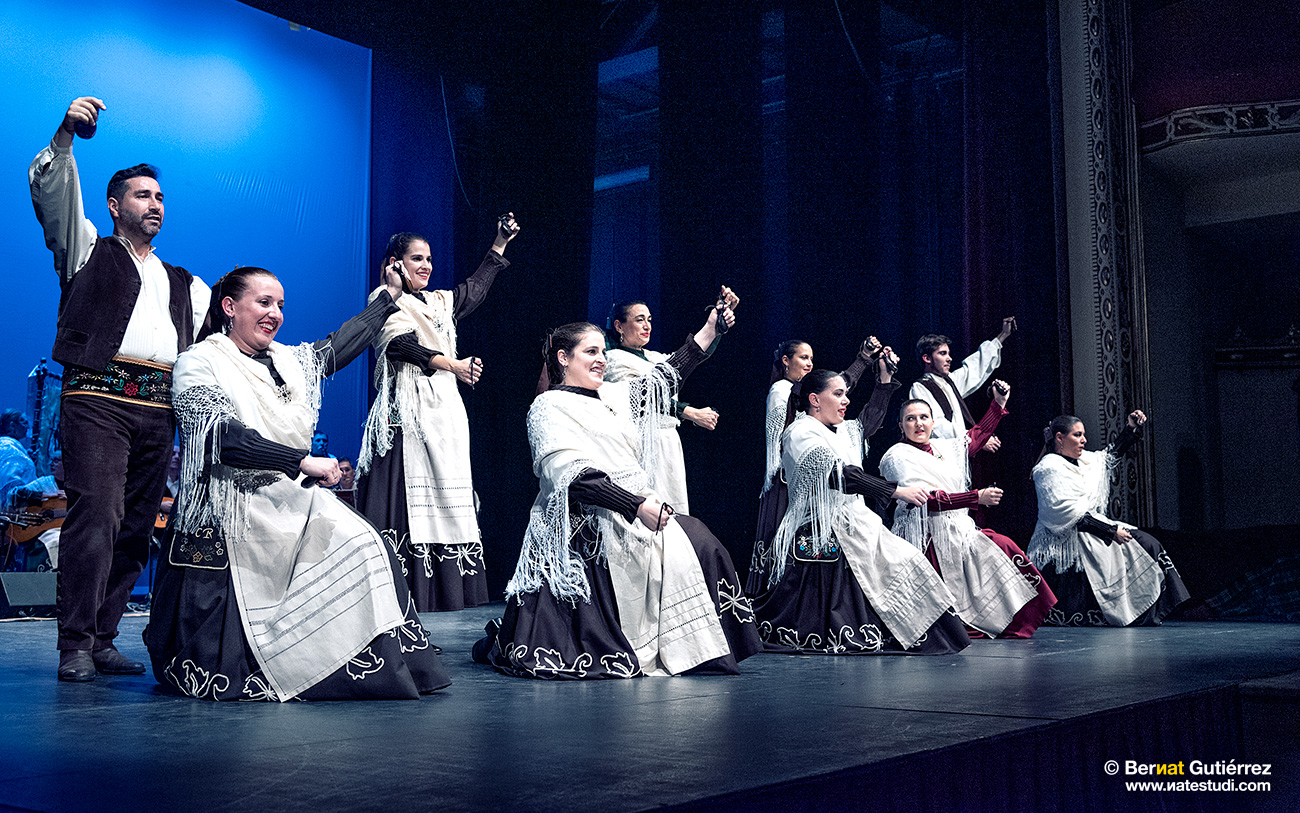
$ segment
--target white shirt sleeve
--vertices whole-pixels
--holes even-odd
[[[95,226],[85,217],[77,167],[70,148],[58,147],[52,140],[50,145],[40,151],[29,167],[29,185],[36,215],[43,228],[47,247],[53,252],[56,271],[64,281],[72,278],[86,263],[97,238]]]
[[[977,390],[989,379],[1000,364],[1002,344],[996,337],[982,343],[975,353],[967,357],[962,363],[961,367],[952,371],[950,377],[964,399]]]
[[[192,343],[201,329],[209,307],[211,298],[211,289],[198,276],[193,276],[190,288],[190,293],[193,312],[193,323],[194,335],[186,338]]]

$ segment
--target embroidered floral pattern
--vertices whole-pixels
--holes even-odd
[[[64,394],[78,392],[89,393],[158,406],[171,407],[172,370],[113,359],[101,373],[71,366],[65,371]]]
[[[525,644],[513,646],[508,654],[509,661],[519,669],[536,677],[557,677],[569,675],[584,678],[595,660],[590,653],[581,653],[572,664],[566,664],[561,653],[554,649],[537,647],[529,658],[529,647]]]
[[[606,671],[617,677],[624,678],[632,678],[641,674],[640,668],[634,663],[630,654],[625,652],[605,655],[600,658],[602,665]]]
[[[1019,571],[1029,585],[1037,589],[1042,581],[1042,576],[1032,565],[1027,556],[1020,554],[1014,554],[1010,557],[1013,564]]]
[[[417,543],[410,540],[409,537],[404,536],[403,538],[413,559],[423,564],[424,576],[431,579],[434,573],[433,562],[433,558],[431,550],[434,546],[432,543]]]
[[[718,580],[718,601],[720,618],[725,612],[730,612],[740,624],[754,623],[755,617],[752,605],[739,586],[731,583],[724,578]]]
[[[508,666],[502,670],[517,676],[548,679],[563,678],[574,678],[581,679],[590,677],[632,678],[640,675],[641,671],[634,656],[628,652],[617,652],[600,656],[600,667],[595,674],[590,674],[596,660],[591,653],[580,653],[572,663],[566,663],[562,654],[554,649],[543,647],[530,648],[527,644],[517,644],[506,647],[503,653]]]
[[[445,561],[454,560],[462,577],[476,575],[483,566],[483,546],[481,541],[477,541],[458,545],[433,545],[432,555],[439,561]],[[430,563],[430,575],[432,575]]]
[[[404,578],[409,575],[406,561],[406,557],[402,555],[402,548],[407,542],[408,538],[405,534],[399,539],[395,529],[383,529],[380,533],[383,540],[392,550],[396,557],[402,569],[402,575]]]
[[[405,613],[406,621],[386,634],[398,641],[400,651],[404,654],[428,648],[430,644],[427,634],[418,620],[413,598],[408,594],[407,608]]]
[[[827,630],[825,634],[813,633],[802,636],[798,630],[786,627],[775,627],[767,621],[759,623],[760,636],[765,641],[802,651],[829,654],[843,654],[851,652],[880,652],[888,639],[876,625],[864,624],[856,628],[846,624],[835,630]]]
[[[1075,612],[1068,616],[1058,607],[1054,607],[1049,612],[1043,624],[1054,626],[1074,626],[1079,627],[1102,626],[1109,626],[1104,617],[1098,610],[1090,610],[1086,612]]]
[[[174,657],[164,670],[165,677],[182,692],[191,697],[198,698],[210,697],[215,700],[229,689],[230,678],[223,674],[209,672],[188,659],[178,664]]]
[[[243,688],[243,694],[249,701],[272,701],[277,699],[269,683],[264,677],[262,672],[259,670],[246,679]]]
[[[770,545],[766,540],[760,539],[755,540],[751,560],[751,572],[757,574],[761,574],[761,578],[765,580],[767,569],[767,564],[770,553]]]
[[[1172,571],[1177,575],[1177,570],[1168,554],[1162,547],[1158,554],[1155,558],[1158,565],[1163,571]]]
[[[346,672],[352,680],[362,680],[368,675],[378,672],[382,669],[385,663],[384,659],[373,652],[372,645],[365,648],[346,663]]]

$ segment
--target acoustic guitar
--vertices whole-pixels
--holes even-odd
[[[0,511],[0,520],[8,523],[4,536],[15,544],[23,544],[37,537],[46,530],[62,526],[67,514],[66,498],[54,496],[43,500],[27,509],[12,511]]]

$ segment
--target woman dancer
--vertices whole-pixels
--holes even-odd
[[[1111,520],[1104,515],[1109,493],[1109,472],[1139,440],[1146,417],[1139,409],[1128,414],[1125,428],[1113,444],[1102,451],[1088,451],[1084,425],[1075,416],[1059,415],[1044,430],[1044,454],[1032,471],[1038,499],[1038,519],[1028,552],[1058,596],[1059,604],[1048,617],[1048,624],[1079,626],[1157,625],[1190,595],[1166,551],[1154,537],[1126,523]]]
[[[247,267],[229,273],[216,284],[200,341],[180,355],[174,369],[173,403],[182,433],[184,454],[176,515],[165,543],[151,619],[145,633],[156,680],[193,697],[221,700],[411,698],[450,684],[417,617],[405,584],[394,576],[399,564],[376,530],[326,488],[341,479],[337,460],[309,455],[309,446],[320,406],[320,380],[351,361],[366,348],[401,296],[400,280],[390,272],[383,292],[360,314],[323,341],[289,347],[273,341],[283,322],[284,289],[270,271]]]
[[[849,400],[844,377],[827,370],[813,370],[803,377],[798,395],[800,414],[782,434],[782,468],[790,489],[790,505],[776,533],[767,588],[753,601],[766,651],[835,654],[905,653],[938,654],[957,652],[970,644],[962,622],[952,612],[953,596],[919,551],[884,528],[881,519],[867,506],[864,496],[922,502],[926,497],[920,488],[898,486],[862,471],[866,437],[880,425],[891,389],[879,387],[858,419],[845,422]],[[878,374],[884,383],[892,383],[884,358]]]
[[[652,329],[652,317],[647,305],[639,300],[615,305],[611,314],[612,346],[606,353],[607,361],[605,380],[612,383],[643,377],[657,364],[669,358],[667,354],[647,349]],[[689,514],[689,508],[682,446],[678,431],[681,421],[685,420],[710,431],[716,429],[719,414],[711,408],[697,408],[674,399],[670,412],[659,417],[658,440],[658,466],[654,474],[653,486],[660,497],[680,513]],[[720,296],[733,311],[738,306],[739,298],[724,285]],[[706,358],[711,355],[717,344],[706,349]]]
[[[998,487],[970,490],[968,463],[969,454],[982,449],[1005,413],[1011,387],[998,380],[993,384],[994,398],[984,418],[961,439],[932,437],[934,423],[929,403],[919,398],[906,401],[901,408],[899,426],[904,439],[887,450],[880,463],[882,475],[903,485],[921,487],[927,494],[926,502],[918,506],[899,501],[892,531],[922,550],[956,598],[956,614],[982,635],[1010,638],[1030,638],[1057,600],[1022,550],[1008,537],[976,526],[967,510],[974,505],[992,506],[1000,503],[1003,491]]]
[[[514,676],[553,679],[627,678],[640,675],[738,673],[738,662],[761,649],[752,611],[727,552],[701,521],[673,511],[648,484],[659,415],[669,409],[676,381],[690,375],[716,337],[718,320],[733,321],[729,307],[712,310],[705,325],[677,351],[643,377],[626,383],[605,383],[604,335],[594,324],[568,324],[551,333],[544,355],[550,389],[537,397],[528,413],[528,433],[540,489],[531,513],[517,569],[508,586],[505,614],[474,647],[474,658]]]
[[[788,498],[787,485],[781,477],[781,434],[793,419],[796,411],[789,401],[792,389],[813,367],[813,352],[809,343],[789,339],[775,349],[771,371],[772,382],[766,402],[766,461],[763,487],[760,496],[759,514],[746,589],[748,595],[755,596],[766,588],[771,546],[777,527],[786,511]],[[882,346],[876,337],[870,336],[862,345],[857,356],[849,368],[840,374],[851,393],[867,368],[882,355]],[[890,350],[888,357],[890,373],[897,368],[898,359]],[[889,389],[890,394],[900,385],[894,382]]]
[[[470,464],[468,419],[456,382],[474,386],[483,372],[482,359],[472,356],[457,359],[456,324],[482,304],[498,271],[508,266],[502,252],[520,230],[511,213],[500,217],[495,240],[476,272],[453,290],[427,290],[431,267],[430,245],[422,237],[409,233],[394,234],[385,253],[384,268],[396,268],[409,295],[398,300],[399,312],[389,319],[375,340],[377,396],[368,417],[357,469],[364,477],[358,491],[358,507],[397,550],[405,577],[419,612],[459,610],[489,601]]]

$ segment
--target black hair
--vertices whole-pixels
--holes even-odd
[[[614,326],[615,321],[624,322],[628,321],[628,310],[637,305],[643,305],[649,310],[648,303],[640,299],[614,303],[607,320],[606,329],[606,335],[608,346],[617,348],[621,343],[621,339]]]
[[[918,355],[923,357],[933,354],[936,350],[945,345],[951,345],[952,342],[950,338],[942,334],[925,334],[918,339],[917,346]]]
[[[1072,415],[1059,415],[1051,420],[1042,432],[1044,444],[1038,459],[1041,460],[1047,453],[1056,451],[1055,442],[1056,435],[1060,433],[1069,433],[1074,425],[1082,422],[1080,418]]]
[[[814,369],[804,376],[799,383],[799,390],[797,407],[800,412],[808,413],[811,394],[823,392],[827,387],[830,380],[841,375],[839,372],[826,369]]]
[[[227,296],[236,302],[243,296],[248,287],[248,279],[253,276],[262,275],[276,278],[274,274],[268,270],[260,267],[244,266],[235,269],[220,278],[212,288],[210,305],[195,342],[202,341],[212,334],[221,331],[223,326],[227,326],[229,321],[224,311],[222,303]]]
[[[128,180],[139,177],[158,178],[157,168],[149,164],[142,163],[116,172],[111,178],[107,187],[107,197],[120,200],[125,193]]]
[[[786,377],[786,365],[782,363],[782,358],[793,356],[799,346],[809,344],[801,340],[790,339],[783,342],[774,350],[771,372],[771,384]]]
[[[0,413],[0,436],[19,438],[25,435],[28,427],[28,421],[21,410],[10,408]]]
[[[380,276],[380,285],[385,283],[385,272],[389,258],[402,259],[409,250],[411,243],[418,241],[424,242],[428,245],[432,246],[425,237],[417,233],[409,232],[401,232],[391,236],[381,261]],[[402,288],[405,293],[410,293],[411,289],[404,274],[402,274]]]
[[[600,328],[589,322],[574,322],[562,326],[550,332],[543,347],[544,364],[548,383],[548,389],[558,386],[563,382],[564,369],[558,360],[558,353],[562,350],[567,354],[572,354],[582,337],[591,332],[602,334]]]

